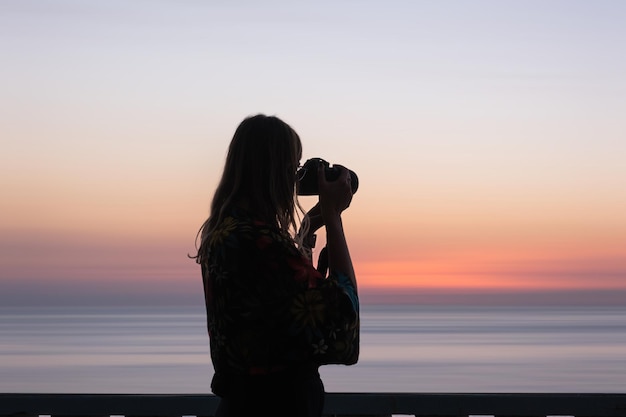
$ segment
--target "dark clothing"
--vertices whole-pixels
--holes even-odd
[[[232,388],[227,395],[222,397],[215,417],[235,417],[264,416],[269,415],[277,417],[318,417],[322,415],[324,400],[324,388],[318,372],[308,375],[286,375],[282,373],[240,377],[233,377],[228,381],[219,381]],[[214,386],[217,382],[214,377]]]
[[[272,225],[255,219],[252,215],[241,209],[233,209],[210,235],[208,258],[202,265],[211,353],[215,374],[212,385],[213,392],[225,400],[219,409],[228,411],[228,416],[234,415],[249,402],[256,414],[260,415],[263,403],[273,414],[281,408],[293,415],[307,415],[294,413],[298,406],[303,413],[309,407],[321,407],[322,401],[307,400],[308,396],[316,399],[323,390],[317,369],[320,365],[332,363],[353,364],[358,359],[359,336],[358,300],[354,286],[348,277],[336,271],[331,271],[328,278],[324,278],[313,266],[310,260],[297,250],[291,238]]]

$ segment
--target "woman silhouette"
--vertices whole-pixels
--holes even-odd
[[[355,275],[343,229],[341,215],[353,199],[349,171],[341,166],[339,178],[327,182],[322,169],[318,169],[319,201],[298,224],[296,210],[302,211],[296,197],[297,171],[302,154],[301,140],[291,127],[276,117],[257,115],[245,119],[238,127],[230,144],[222,177],[212,200],[210,215],[199,231],[200,244],[196,258],[202,270],[211,356],[215,372],[211,386],[214,393],[221,398],[216,416],[321,416],[325,391],[318,372],[320,364],[356,364],[359,348],[359,308]],[[316,229],[326,228],[328,277],[323,276],[312,264],[311,253]]]

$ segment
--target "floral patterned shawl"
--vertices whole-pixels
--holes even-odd
[[[269,374],[295,368],[333,363],[350,365],[357,362],[359,350],[359,302],[354,286],[346,275],[332,270],[326,279],[313,266],[310,260],[299,252],[291,239],[274,226],[258,220],[242,209],[233,209],[211,235],[207,260],[202,265],[211,356],[216,373],[235,375],[256,375]]]

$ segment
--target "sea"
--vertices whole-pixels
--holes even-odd
[[[326,392],[490,392],[613,393],[626,391],[626,306],[594,307],[520,307],[377,305],[361,305],[361,354],[358,364],[351,366],[333,365],[320,368]],[[204,310],[196,307],[138,308],[11,308],[0,308],[0,393],[209,393],[213,369],[210,362]]]

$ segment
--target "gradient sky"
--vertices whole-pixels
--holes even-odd
[[[444,294],[582,291],[601,304],[607,294],[626,294],[626,2],[620,1],[263,1],[50,1],[6,0],[0,3],[0,304],[153,303],[201,301],[198,267],[185,256],[194,252],[194,237],[205,217],[235,126],[246,116],[260,112],[279,116],[297,130],[303,141],[305,158],[319,156],[357,171],[361,186],[344,220],[361,288],[365,292],[403,291]],[[310,196],[302,201],[307,208],[315,202]]]

